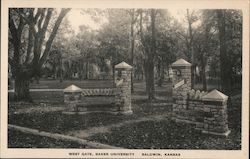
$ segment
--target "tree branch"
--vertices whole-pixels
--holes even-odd
[[[40,7],[37,11],[36,15],[34,17],[34,22],[36,23],[42,12],[42,9]]]
[[[38,55],[40,55],[37,57],[40,57],[41,51],[41,49],[45,36],[48,25],[51,18],[53,9],[49,8],[47,11],[47,13],[42,27],[39,34],[40,34],[39,44],[40,44],[37,51],[38,51]]]
[[[42,56],[40,60],[39,61],[39,67],[41,67],[45,61],[49,53],[49,51],[51,47],[53,41],[56,35],[58,29],[62,21],[65,16],[70,10],[71,9],[62,9],[59,15],[58,19],[57,19],[53,29],[47,42],[46,43],[46,47]]]
[[[13,19],[9,17],[9,29],[11,33],[12,37],[12,39],[17,39],[17,28],[16,27]],[[14,42],[13,45],[15,42],[15,40],[12,41]]]
[[[40,32],[42,28],[42,23],[44,19],[45,13],[45,9],[42,9],[41,12],[40,19],[39,17],[38,24],[38,32]]]
[[[23,64],[27,64],[29,62],[31,51],[33,47],[34,41],[34,37],[32,32],[32,28],[29,28],[29,35],[28,42],[29,40],[27,51],[26,60],[25,58],[25,63]]]
[[[33,63],[36,64],[38,63],[41,53],[41,46],[43,42],[41,39],[42,35],[41,30],[42,21],[44,20],[44,14],[46,9],[44,8],[40,9],[39,9],[37,13],[35,18],[38,20],[37,25],[38,30],[37,30],[36,34],[34,34],[35,39],[34,40],[34,51],[33,49],[34,54]],[[37,16],[38,15],[40,16]]]
[[[19,25],[17,29],[17,36],[21,38],[19,39],[21,39],[22,32],[25,24],[24,21],[23,17],[21,15]]]
[[[19,10],[18,12],[16,9],[14,11],[18,14],[20,18],[23,18],[29,25],[31,22],[24,14],[23,16],[23,12],[22,14]]]

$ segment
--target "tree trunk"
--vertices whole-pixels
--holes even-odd
[[[164,80],[164,76],[165,70],[164,63],[162,61],[161,68],[161,72],[160,79],[161,83],[160,86],[162,86]]]
[[[196,67],[195,65],[194,58],[193,43],[193,35],[192,30],[193,32],[192,26],[192,22],[191,17],[189,13],[189,11],[187,8],[187,18],[188,22],[189,36],[189,42],[188,46],[189,46],[188,48],[189,52],[191,55],[191,61],[192,65],[191,74],[191,88],[194,88],[194,85],[196,80],[195,67]]]
[[[85,79],[88,79],[89,77],[89,73],[88,62],[86,62],[85,67],[86,70],[85,73],[86,71],[85,75]]]
[[[134,63],[134,25],[135,21],[134,14],[134,10],[133,8],[131,15],[132,13],[131,18],[131,64],[133,68],[134,64],[133,66]],[[133,94],[134,90],[133,84],[134,74],[134,67],[133,70],[131,72],[131,91]]]
[[[32,100],[30,95],[29,88],[30,80],[25,77],[21,76],[17,77],[15,79],[14,95],[14,99],[17,101],[24,101],[31,102]]]
[[[220,73],[221,80],[221,84],[223,93],[228,94],[230,94],[231,88],[231,74],[230,62],[228,58],[227,51],[226,42],[226,38],[225,21],[225,12],[222,10],[217,10],[218,21],[219,31],[220,50],[220,69],[221,75]]]
[[[149,69],[146,71],[148,71],[147,75],[148,73],[147,77],[148,81],[147,79],[148,85],[148,98],[150,101],[155,99],[155,93],[154,78],[154,64],[153,59],[152,61],[150,57],[150,60],[148,62],[148,66],[151,66],[147,68]]]
[[[156,48],[155,31],[155,21],[156,13],[155,9],[151,9],[151,31],[152,35],[151,42],[151,50],[148,55],[148,63],[147,61],[148,67],[148,92],[149,90],[148,94],[148,98],[150,101],[155,99],[155,93],[154,76],[154,56],[156,52]]]
[[[206,63],[203,57],[203,56],[202,54],[201,61],[201,66],[202,64],[201,69],[201,74],[203,89],[205,91],[207,91],[207,85],[206,78],[206,74],[205,69]]]
[[[203,54],[202,55],[202,51],[200,49],[201,55],[200,53],[201,65],[201,78],[204,92],[205,91],[207,91],[207,87],[206,74],[207,56],[209,55],[209,38],[210,26],[206,25],[205,28],[205,41],[204,48],[205,50]]]
[[[148,67],[147,62],[148,61],[144,60],[144,65],[143,63],[145,75],[146,91],[148,93],[149,92],[148,83]]]
[[[141,79],[143,82],[144,78],[144,70],[142,68],[141,73]]]
[[[163,75],[162,77],[163,72],[163,68],[164,69],[162,65],[163,65],[163,63],[160,59],[158,62],[157,70],[158,68],[157,73],[158,71],[157,75],[158,75],[157,79],[159,79],[158,82],[158,86],[161,87],[162,86],[163,78],[162,79]]]
[[[54,70],[54,78],[56,81],[57,77],[57,69],[55,65]]]

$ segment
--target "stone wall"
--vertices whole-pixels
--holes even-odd
[[[196,124],[200,125],[200,122],[203,122],[203,117],[204,113],[203,112],[204,106],[202,101],[201,98],[202,93],[200,93],[199,89],[198,91],[192,90],[186,92],[182,91],[179,91],[177,88],[176,92],[178,93],[174,95],[175,98],[173,105],[173,109],[172,118],[179,122],[183,122]],[[178,98],[177,98],[175,96],[176,96],[178,94]],[[194,91],[194,95],[192,94]]]
[[[172,119],[177,122],[191,123],[195,125],[196,129],[200,130],[204,133],[227,136],[230,132],[228,128],[227,117],[227,101],[228,97],[222,93],[216,90],[210,92],[206,92],[198,90],[191,89],[191,64],[184,60],[182,59],[176,61],[176,62],[172,64],[173,74],[173,100]]]
[[[131,73],[132,67],[124,62],[123,62],[115,66],[115,73],[114,86],[113,88],[97,89],[82,89],[76,86],[72,85],[64,89],[64,102],[68,105],[68,109],[63,113],[70,114],[83,114],[91,112],[107,112],[115,114],[132,114],[131,101]]]

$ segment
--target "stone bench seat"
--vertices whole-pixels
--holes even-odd
[[[87,112],[104,111],[108,111],[112,110],[117,109],[117,106],[115,104],[115,96],[84,96],[86,97],[82,97],[81,102],[77,103],[75,106],[75,111],[78,112]]]
[[[118,107],[114,104],[116,103],[97,103],[89,104],[83,103],[80,103],[76,104],[75,110],[76,112],[93,111],[106,111],[104,110],[108,111],[112,108],[116,108]]]

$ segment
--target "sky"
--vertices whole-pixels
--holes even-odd
[[[86,15],[81,14],[81,10],[79,9],[72,9],[68,14],[68,19],[76,34],[79,30],[79,26],[82,25],[87,25],[93,29],[95,30],[100,28],[100,25],[99,25],[92,20],[90,16],[85,14]]]
[[[97,30],[101,28],[102,23],[98,24],[93,21],[89,15],[85,14],[86,15],[81,14],[81,9],[72,9],[68,14],[67,16],[69,21],[70,21],[72,27],[76,34],[77,33],[78,33],[80,24],[81,25],[86,25],[93,29],[93,30]],[[185,10],[181,9],[178,10],[174,9],[168,9],[171,15],[175,17],[178,21],[183,21],[184,17],[185,19],[185,14],[186,14]]]

